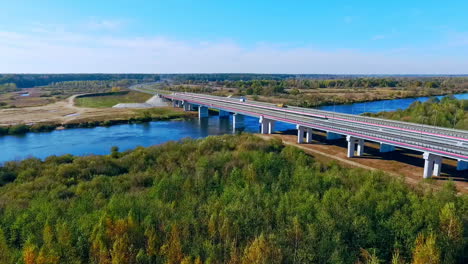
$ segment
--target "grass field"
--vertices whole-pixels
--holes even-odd
[[[119,103],[142,103],[152,97],[152,95],[138,92],[131,91],[125,94],[120,94],[97,96],[92,96],[80,97],[75,99],[75,105],[81,107],[98,108],[102,108],[111,107]]]

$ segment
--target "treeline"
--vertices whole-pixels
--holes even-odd
[[[19,162],[9,162],[0,167],[0,228],[0,263],[94,263],[98,264],[201,263],[391,263],[466,263],[468,250],[466,236],[468,201],[466,195],[457,195],[453,185],[448,183],[441,192],[424,189],[411,189],[400,179],[391,178],[382,173],[320,164],[296,148],[283,146],[280,141],[263,141],[252,135],[209,137],[202,140],[185,140],[180,143],[171,142],[160,146],[121,152],[114,148],[109,156],[74,157],[70,155],[49,157],[44,161],[32,158]]]
[[[427,78],[423,79],[399,78],[363,78],[341,79],[327,79],[323,80],[305,79],[291,79],[278,81],[276,80],[229,81],[221,82],[217,84],[229,88],[233,87],[240,88],[253,88],[255,93],[255,88],[275,87],[279,87],[279,89],[307,89],[330,88],[374,88],[378,87],[389,88],[397,88],[401,87],[410,88],[444,88],[442,87],[453,88],[458,87],[468,89],[468,78],[459,77],[461,78]]]
[[[0,84],[0,94],[10,92],[14,92],[19,90],[16,85],[15,83],[6,83],[4,84]]]
[[[447,78],[440,77],[436,78],[359,78],[337,79],[304,79],[292,78],[280,80],[270,79],[253,80],[221,81],[206,82],[204,81],[188,81],[183,85],[173,85],[165,89],[185,91],[198,92],[203,89],[208,92],[223,89],[231,89],[240,95],[261,95],[265,96],[280,95],[298,95],[303,90],[324,88],[335,89],[349,89],[372,88],[389,88],[394,90],[417,91],[424,90],[439,91],[442,93],[449,91],[464,91],[468,90],[468,78],[463,77],[453,78]]]
[[[55,82],[48,85],[42,88],[43,91],[46,91],[45,96],[59,96],[61,95],[66,96],[83,93],[101,93],[110,92],[113,90],[118,91],[123,88],[127,88],[132,85],[140,82],[137,80],[123,79],[115,81],[114,80],[94,81],[75,81]]]
[[[368,113],[367,116],[379,117],[389,119],[411,122],[429,125],[468,130],[468,100],[458,100],[452,96],[446,96],[440,100],[435,97],[425,102],[421,102],[417,101],[410,105],[410,107],[404,110],[400,110],[389,112],[383,112],[372,114]]]
[[[25,134],[29,132],[48,132],[52,131],[56,129],[57,125],[53,124],[43,123],[36,123],[38,124],[29,125],[21,124],[9,126],[0,126],[0,136],[7,135],[18,135]]]
[[[263,86],[274,86],[281,85],[288,89],[293,88],[303,89],[353,87],[424,87],[431,88],[455,86],[460,86],[468,87],[468,77],[458,76],[377,76],[355,75],[308,74],[228,74],[223,74],[0,74],[0,84],[13,83],[19,88],[25,88],[48,85],[59,82],[72,81],[117,81],[126,79],[141,82],[154,82],[162,80],[177,84],[210,84],[221,85],[225,87],[239,87],[243,86],[247,87],[252,85],[254,81],[262,81]],[[263,83],[270,80],[268,84]]]
[[[160,80],[159,74],[0,74],[0,84],[10,83],[14,83],[17,87],[22,88],[27,88],[47,85],[58,82],[71,81],[108,81],[110,80],[115,81],[124,79],[128,79],[137,80],[143,82],[152,82]]]
[[[189,84],[193,83],[195,84],[212,82],[237,81],[244,80],[242,81],[261,80],[282,80],[292,78],[294,78],[298,75],[290,74],[238,74],[220,73],[218,74],[215,73],[211,74],[162,74],[161,77],[162,80],[169,80],[173,82]],[[317,78],[330,76],[332,75],[317,75]]]

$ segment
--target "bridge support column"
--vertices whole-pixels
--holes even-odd
[[[442,157],[435,155],[431,153],[426,152],[422,155],[425,160],[423,178],[429,178],[433,176],[440,176],[442,163]]]
[[[177,107],[177,102],[178,101],[174,100],[172,101],[172,105],[174,108]]]
[[[363,156],[364,150],[364,140],[362,139],[358,139],[357,142],[357,156]]]
[[[240,128],[244,127],[244,115],[243,115],[236,113],[233,116],[233,128],[234,132],[237,128]]]
[[[468,163],[467,161],[459,160],[458,159],[457,166],[457,170],[459,171],[468,170]]]
[[[188,103],[189,102],[185,102],[183,103],[184,111],[192,111],[193,109],[193,108],[192,104]]]
[[[265,118],[262,116],[261,116],[259,121],[261,125],[261,134],[271,134],[273,133],[274,125],[274,120],[270,120]]]
[[[198,110],[199,114],[199,118],[203,118],[208,117],[208,108],[204,106],[199,106]]]
[[[219,116],[220,118],[225,117],[229,117],[230,113],[226,111],[220,110],[219,111]]]
[[[327,130],[326,139],[329,140],[334,140],[342,138],[342,135],[331,132],[328,132]]]
[[[313,135],[313,129],[311,128],[306,128],[306,143],[312,143]]]
[[[297,132],[297,142],[298,144],[302,144],[303,143],[304,133],[305,127],[298,125],[296,126]]]
[[[391,145],[386,145],[388,144],[381,143],[380,146],[380,152],[383,153],[395,151],[395,146]]]
[[[349,136],[347,136],[346,139],[348,141],[347,156],[349,158],[355,157],[354,156],[356,147],[356,143],[357,139],[353,137]]]
[[[436,176],[440,176],[441,172],[442,164],[442,157],[440,156],[436,156],[435,160],[434,161],[434,166],[433,175]]]

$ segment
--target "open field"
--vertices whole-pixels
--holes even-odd
[[[20,108],[0,109],[0,126],[8,126],[20,124],[25,124],[29,125],[39,123],[44,123],[61,125],[95,121],[126,120],[139,117],[152,118],[161,116],[165,117],[184,116],[188,116],[194,113],[184,113],[182,109],[169,107],[165,108],[151,109],[133,109],[101,108],[90,108],[78,107],[74,105],[75,95],[66,100],[42,106]]]
[[[106,108],[111,107],[119,103],[142,103],[151,98],[153,95],[132,91],[125,93],[117,93],[108,95],[82,96],[75,98],[75,105],[79,107],[98,108]]]
[[[26,89],[16,92],[12,92],[0,94],[0,108],[13,108],[28,107],[39,106],[49,104],[55,102],[56,98],[52,96],[45,96],[44,92],[39,88],[30,88]],[[22,94],[29,94],[29,96],[22,96]]]

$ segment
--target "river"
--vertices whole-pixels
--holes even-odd
[[[232,124],[232,117],[219,119],[219,116],[212,116],[206,119],[200,120],[196,119],[183,121],[160,121],[141,124],[125,124],[108,127],[82,128],[59,130],[41,133],[29,133],[18,136],[0,136],[0,163],[12,160],[19,160],[30,157],[44,158],[51,155],[61,155],[69,153],[74,155],[109,154],[111,146],[118,146],[121,151],[132,149],[138,146],[148,146],[160,144],[168,141],[186,138],[201,138],[211,135],[217,135],[233,133]],[[359,114],[366,112],[392,111],[406,108],[415,101],[426,101],[428,97],[413,98],[378,101],[345,105],[327,106],[320,107],[319,109],[344,113]],[[245,132],[258,132],[259,126],[257,118],[245,117]],[[275,130],[295,129],[294,125],[277,122]],[[468,93],[456,95],[457,99],[468,99]]]

